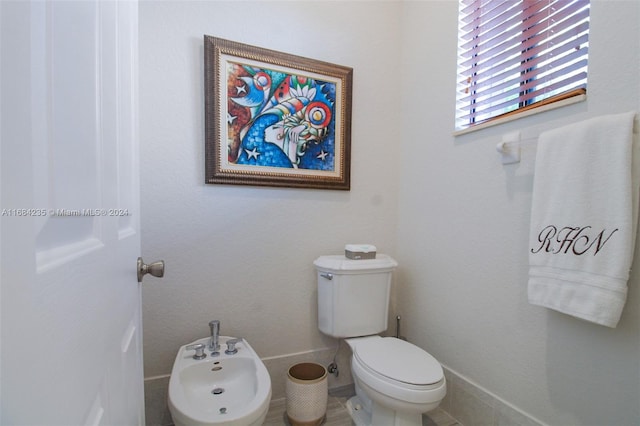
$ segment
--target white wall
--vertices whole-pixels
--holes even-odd
[[[315,271],[311,262],[319,255],[341,253],[345,243],[375,243],[381,252],[395,253],[396,218],[401,108],[397,65],[400,55],[399,9],[395,3],[307,2],[142,2],[140,6],[140,98],[142,243],[144,260],[165,259],[167,275],[161,280],[146,280],[143,291],[145,368],[147,377],[169,373],[178,347],[209,333],[208,320],[221,319],[221,333],[246,337],[262,358],[335,346],[337,341],[322,336],[317,328]],[[204,184],[203,61],[203,34],[353,67],[352,178],[351,191],[276,189]]]
[[[592,1],[588,93],[586,102],[459,137],[453,137],[457,2],[405,2],[403,18],[404,93],[411,94],[403,104],[403,151],[400,180],[397,255],[401,265],[397,279],[398,305],[403,316],[405,334],[453,370],[543,422],[556,425],[638,425],[640,394],[640,249],[636,248],[635,267],[630,280],[627,304],[616,330],[594,325],[526,303],[528,229],[536,145],[525,146],[521,164],[502,166],[494,147],[503,134],[518,129],[526,136],[537,136],[540,131],[601,114],[640,109],[640,28],[640,1]],[[477,416],[473,424],[482,424]]]

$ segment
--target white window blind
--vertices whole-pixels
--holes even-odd
[[[528,109],[576,95],[586,93],[587,74],[589,18],[589,0],[460,0],[459,18],[458,85],[456,120],[456,129],[460,130],[503,115]]]

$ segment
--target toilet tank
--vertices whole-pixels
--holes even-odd
[[[377,334],[387,329],[390,289],[392,272],[397,266],[397,262],[388,256],[379,253],[375,259],[357,260],[348,259],[343,255],[322,256],[313,261],[317,271],[318,301],[318,320],[320,332],[338,338],[361,336]]]

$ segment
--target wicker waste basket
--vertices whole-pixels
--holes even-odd
[[[287,416],[292,426],[315,426],[321,424],[326,414],[328,394],[328,388],[327,371],[323,366],[315,363],[298,363],[289,368],[287,377],[286,388],[286,406]]]

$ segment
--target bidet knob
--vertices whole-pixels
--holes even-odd
[[[242,338],[233,338],[235,339],[231,339],[227,340],[226,345],[227,343],[227,349],[225,350],[225,354],[229,355],[236,354],[239,350],[234,346],[242,340]]]
[[[204,352],[205,347],[206,349],[206,345],[201,343],[197,343],[199,344],[194,344],[190,345],[185,348],[187,350],[195,350],[195,354],[193,355],[193,359],[200,360],[205,358],[206,354]]]

